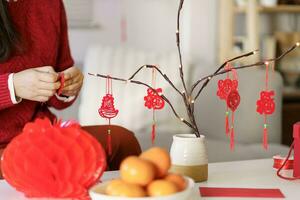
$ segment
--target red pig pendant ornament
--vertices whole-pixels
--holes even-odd
[[[105,151],[97,140],[88,133],[81,129],[80,125],[73,122],[61,123],[52,124],[49,119],[37,119],[36,121],[26,124],[22,132],[12,140],[4,151],[2,158],[1,166],[4,177],[9,184],[30,198],[64,198],[85,200],[89,198],[88,193],[88,189],[98,181],[106,169],[106,158]]]
[[[115,109],[114,104],[114,98],[112,94],[112,81],[109,75],[106,81],[106,95],[102,98],[102,102],[101,106],[98,111],[100,116],[103,118],[108,119],[109,123],[109,126],[111,125],[111,119],[117,116],[119,112],[119,110]],[[107,149],[108,155],[111,155],[112,153],[112,139],[111,132],[110,128],[108,129],[107,138]]]

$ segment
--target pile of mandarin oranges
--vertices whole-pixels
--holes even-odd
[[[184,190],[187,184],[185,180],[181,175],[173,174],[168,172],[170,168],[171,164],[170,156],[167,151],[158,147],[154,147],[142,153],[139,157],[135,156],[131,156],[127,158],[121,163],[120,170],[120,178],[113,180],[109,182],[106,188],[106,194],[111,196],[130,197],[153,197],[170,195]]]

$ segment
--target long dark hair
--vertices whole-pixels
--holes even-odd
[[[18,48],[19,39],[19,35],[12,21],[8,11],[8,4],[6,0],[0,0],[0,62],[6,61],[19,47]]]

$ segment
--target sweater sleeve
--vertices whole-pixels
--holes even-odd
[[[60,21],[58,35],[59,40],[59,44],[57,60],[55,68],[57,72],[60,72],[65,70],[73,66],[74,64],[73,58],[72,58],[69,45],[68,32],[67,19],[65,9],[62,1],[60,0]],[[72,105],[76,99],[75,97],[71,102],[66,102],[59,99],[55,95],[48,101],[48,105],[55,108],[60,110],[68,107]]]
[[[1,74],[0,77],[0,110],[2,110],[13,106],[14,105],[12,101],[11,100],[9,88],[8,83],[9,74],[8,73],[6,74]]]

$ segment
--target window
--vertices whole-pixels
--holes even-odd
[[[67,14],[69,26],[74,28],[79,27],[88,27],[92,26],[93,18],[93,0],[63,0],[64,2]]]

